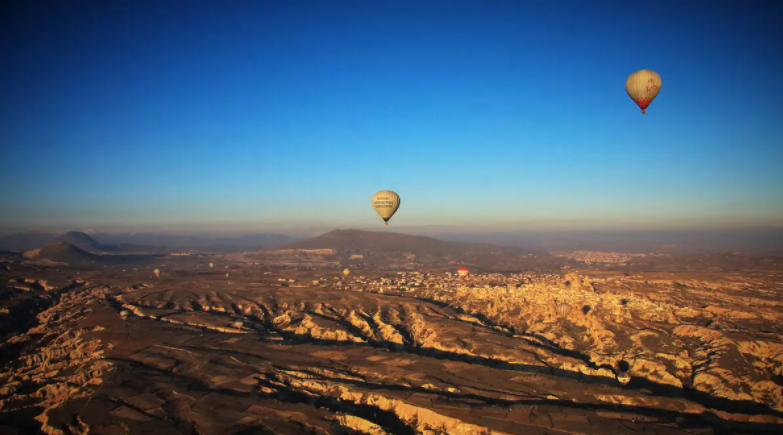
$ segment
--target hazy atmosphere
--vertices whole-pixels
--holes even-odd
[[[782,108],[774,88],[783,70],[782,58],[774,54],[782,43],[779,2],[714,1],[707,9],[701,2],[461,1],[397,2],[332,1],[138,2],[25,2],[3,3],[0,116],[2,229],[7,232],[29,229],[180,230],[295,231],[308,228],[373,227],[376,217],[367,207],[367,190],[389,188],[404,196],[404,208],[394,217],[396,226],[446,225],[481,230],[628,228],[779,227],[783,225]],[[664,77],[664,93],[642,117],[625,94],[622,81],[635,69],[653,67]]]

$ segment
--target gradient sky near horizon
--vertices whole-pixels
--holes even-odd
[[[782,2],[778,1],[392,1],[7,1],[0,5],[0,183],[0,228],[114,228],[234,225],[257,227],[327,225],[383,228],[369,201],[377,190],[392,189],[402,196],[402,206],[389,227],[427,225],[590,227],[638,226],[783,225],[783,55]],[[629,73],[646,67],[662,74],[662,91],[644,116],[626,94],[624,84]]]

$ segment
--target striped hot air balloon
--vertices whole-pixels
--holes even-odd
[[[571,308],[569,304],[562,302],[560,302],[556,304],[556,313],[558,316],[563,318],[567,316],[570,311]]]
[[[468,277],[469,273],[469,269],[466,267],[460,267],[458,270],[458,275],[459,275],[461,279],[465,279]]]

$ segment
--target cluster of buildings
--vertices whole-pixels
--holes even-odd
[[[565,275],[549,274],[509,274],[491,273],[469,276],[464,280],[455,273],[438,274],[417,272],[412,272],[398,272],[389,276],[370,278],[362,276],[334,277],[330,279],[322,278],[313,281],[312,285],[326,285],[349,290],[377,292],[382,293],[386,291],[402,292],[423,289],[438,289],[442,291],[456,291],[468,287],[493,291],[511,291],[518,289],[557,287],[590,288],[593,282],[587,277],[581,277],[577,274],[571,273]]]
[[[629,253],[611,252],[589,251],[575,251],[571,252],[553,252],[552,254],[555,256],[584,262],[585,264],[606,263],[612,263],[620,265],[626,265],[628,261],[635,257],[646,257],[648,254],[637,254]]]

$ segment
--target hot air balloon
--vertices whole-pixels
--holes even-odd
[[[465,267],[462,267],[458,269],[458,275],[459,275],[461,279],[465,279],[468,277],[469,273],[469,269]]]
[[[646,113],[645,110],[658,94],[661,87],[661,78],[656,72],[649,70],[639,70],[632,73],[628,78],[626,82],[626,90],[631,99],[641,108],[642,115]]]
[[[562,317],[566,317],[570,311],[570,305],[566,303],[562,302],[556,304],[556,312],[558,316]]]
[[[385,225],[388,226],[388,222],[398,209],[400,204],[400,197],[395,192],[387,190],[380,191],[375,194],[372,199],[372,205],[375,210],[381,217],[385,221]]]
[[[158,277],[159,277],[161,272],[160,269],[156,269],[158,268],[154,269],[154,271],[153,271],[155,276]]]
[[[343,274],[346,276],[348,276],[350,274],[350,270],[346,268],[346,269],[343,270]]]
[[[233,324],[236,329],[241,330],[242,327],[244,323],[242,319],[236,319]]]
[[[209,264],[209,268],[211,269],[214,268],[215,264],[215,263],[210,262]]]
[[[617,379],[622,385],[626,384],[630,381],[630,377],[626,371],[619,371],[617,375]]]
[[[131,313],[127,310],[123,310],[120,312],[120,316],[122,320],[127,320],[130,314]]]

